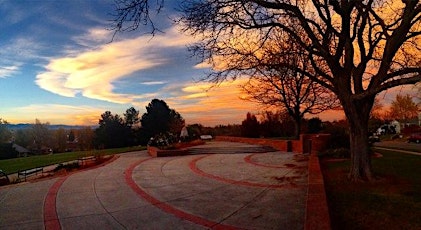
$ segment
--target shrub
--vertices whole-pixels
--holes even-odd
[[[350,158],[350,150],[346,148],[336,148],[334,149],[329,149],[319,153],[319,157],[323,157],[338,158]]]
[[[61,163],[57,165],[57,167],[53,170],[56,172],[62,169],[64,169],[68,171],[79,168],[80,167],[78,163],[79,162],[72,162],[74,163],[69,163],[65,164]]]
[[[148,145],[151,146],[163,148],[169,147],[170,146],[177,141],[177,137],[173,134],[169,132],[165,133],[161,133],[157,135],[156,135],[149,140]]]

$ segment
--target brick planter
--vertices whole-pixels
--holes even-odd
[[[180,156],[187,155],[188,153],[187,149],[183,149],[167,150],[163,150],[156,147],[151,146],[147,146],[147,150],[149,155],[153,157],[159,157],[176,156]]]

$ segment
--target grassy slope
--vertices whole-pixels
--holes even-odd
[[[17,158],[4,160],[0,160],[0,169],[9,174],[18,172],[19,170],[32,169],[30,168],[41,167],[61,163],[69,161],[76,160],[81,157],[92,155],[108,155],[115,154],[132,151],[143,150],[146,148],[144,147],[131,147],[129,148],[124,148],[110,149],[90,151],[71,152],[67,153],[61,153],[49,155],[31,156],[32,157]]]
[[[375,173],[379,176],[379,181],[371,182],[352,183],[347,180],[346,176],[349,166],[349,161],[337,162],[327,162],[323,161],[323,173],[325,177],[325,183],[333,229],[421,229],[421,156],[417,156],[390,151],[376,150],[378,152],[382,153],[384,157],[373,159],[373,168]]]

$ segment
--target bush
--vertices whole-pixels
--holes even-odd
[[[336,148],[334,149],[329,149],[319,153],[319,157],[323,157],[338,158],[350,158],[350,150],[346,148]]]
[[[13,144],[11,143],[1,143],[0,146],[0,160],[7,159],[16,158],[18,153],[13,147]]]
[[[151,146],[162,148],[167,148],[169,147],[177,141],[177,137],[173,134],[169,132],[165,133],[161,133],[157,135],[156,135],[149,140],[148,145]]]
[[[347,128],[344,124],[336,123],[327,123],[325,126],[324,132],[327,133],[331,134],[331,140],[335,141],[331,141],[328,147],[328,148],[333,149],[344,148],[349,149],[350,147],[350,139],[348,131],[348,126]]]
[[[67,163],[67,164],[62,163],[58,164],[56,168],[53,170],[56,172],[62,169],[66,169],[64,170],[68,171],[79,168],[80,167],[78,163],[79,162],[75,162],[71,163]]]

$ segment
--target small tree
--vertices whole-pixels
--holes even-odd
[[[105,148],[114,148],[127,146],[129,138],[130,131],[124,123],[123,119],[118,115],[114,115],[109,111],[107,111],[101,115],[101,119],[99,121],[99,127],[95,130],[96,138],[96,144]]]
[[[247,113],[246,118],[242,123],[241,127],[242,135],[242,136],[246,137],[250,137],[254,138],[259,137],[259,123],[257,120],[256,116],[250,113]]]
[[[260,123],[260,134],[265,137],[279,137],[283,135],[282,125],[281,121],[280,112],[276,112],[266,111],[262,113],[262,117]]]
[[[137,126],[140,122],[139,111],[137,111],[134,107],[130,107],[130,108],[126,110],[126,113],[124,113],[124,121],[127,127],[133,128]]]
[[[404,96],[397,94],[395,100],[391,102],[390,112],[390,116],[394,119],[399,120],[402,122],[406,123],[409,119],[416,118],[418,115],[418,107],[412,99],[408,94]]]
[[[7,121],[0,118],[0,143],[4,143],[10,141],[12,137],[12,133],[9,129],[8,127],[8,123]]]
[[[90,150],[93,148],[94,134],[95,136],[94,132],[91,127],[82,127],[78,132],[78,140],[79,148],[82,150]]]
[[[42,153],[48,149],[45,148],[49,148],[53,147],[51,141],[52,143],[52,136],[48,126],[50,126],[49,122],[43,123],[42,124],[40,120],[36,119],[34,124],[31,127],[31,137],[33,141],[32,146],[32,148],[35,152]]]
[[[68,137],[66,133],[66,130],[62,128],[58,128],[60,129],[54,131],[54,144],[53,149],[54,147],[54,152],[63,152],[66,150]]]

